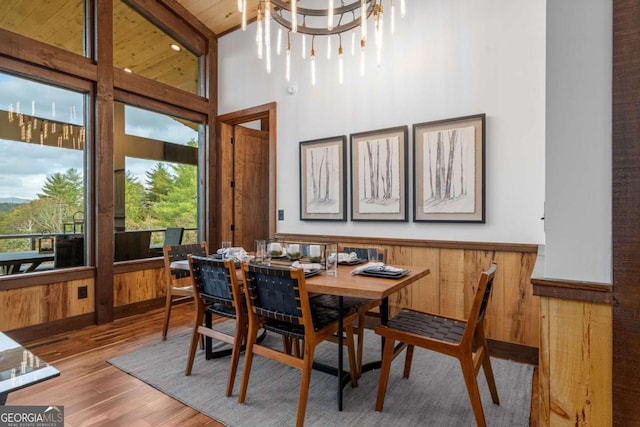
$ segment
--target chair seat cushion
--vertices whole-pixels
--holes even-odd
[[[386,326],[390,329],[422,336],[439,340],[451,343],[457,343],[461,341],[467,322],[447,318],[427,313],[404,309],[396,316],[388,321]],[[380,327],[380,332],[384,331],[385,327]]]

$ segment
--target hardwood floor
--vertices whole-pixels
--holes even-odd
[[[152,426],[156,427],[191,426],[219,426],[223,425],[112,366],[106,361],[112,358],[161,341],[162,308],[147,313],[117,320],[110,324],[88,327],[81,330],[22,344],[34,353],[60,370],[61,376],[10,394],[6,405],[55,405],[64,406],[66,427],[86,426]],[[193,303],[183,303],[173,307],[169,335],[190,331],[193,313]],[[537,375],[534,373],[530,427],[538,426],[537,407]]]
[[[62,373],[59,377],[10,394],[6,405],[64,405],[65,427],[89,426],[223,426],[218,422],[183,404],[107,363],[109,359],[161,341],[162,308],[148,313],[117,320],[110,324],[89,327],[78,331],[23,344],[34,353],[57,368]],[[193,302],[173,306],[169,335],[190,330],[193,316]]]

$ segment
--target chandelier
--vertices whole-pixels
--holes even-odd
[[[312,86],[316,84],[316,58],[315,41],[316,37],[325,37],[327,45],[327,59],[331,59],[335,49],[338,59],[338,80],[341,85],[344,81],[343,44],[350,47],[351,55],[355,56],[358,50],[360,58],[360,75],[365,76],[365,50],[369,43],[368,20],[372,18],[373,45],[375,49],[377,64],[381,63],[383,42],[384,10],[382,0],[356,0],[348,4],[343,0],[315,0],[316,3],[323,3],[327,8],[308,8],[303,5],[310,3],[299,0],[260,0],[258,5],[256,42],[258,58],[265,61],[267,73],[271,73],[272,40],[271,27],[273,21],[278,24],[275,48],[276,55],[281,56],[283,41],[283,32],[286,32],[285,59],[286,63],[285,72],[286,81],[290,81],[291,73],[291,37],[301,37],[301,55],[304,60],[309,54]],[[389,28],[390,35],[395,32],[396,3],[399,2],[401,18],[405,15],[405,0],[387,0],[390,9]],[[246,30],[247,0],[238,0],[238,9],[242,14],[242,29]],[[336,48],[331,47],[335,41]]]

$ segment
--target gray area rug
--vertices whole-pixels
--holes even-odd
[[[244,356],[241,357],[233,395],[229,397],[224,396],[230,357],[205,360],[203,351],[198,350],[191,377],[184,376],[190,334],[168,336],[167,341],[109,360],[111,364],[191,407],[229,426],[282,426],[295,425],[301,371],[255,355],[245,404],[238,404],[237,400],[241,379]],[[337,378],[318,371],[313,371],[306,413],[305,424],[309,426],[439,426],[476,426],[458,361],[454,358],[416,348],[410,378],[403,379],[404,352],[393,362],[383,412],[374,410],[379,377],[379,369],[363,373],[357,388],[345,386],[343,411],[337,411]],[[493,405],[483,373],[479,374],[480,392],[488,426],[529,426],[533,366],[492,358],[492,362],[501,405]],[[327,342],[318,347],[315,359],[337,366],[337,345]],[[365,338],[365,361],[373,360],[380,355],[380,339],[368,329]],[[277,347],[281,345],[281,337],[270,334],[264,342]]]

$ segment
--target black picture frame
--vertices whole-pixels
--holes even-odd
[[[408,218],[408,175],[407,171],[408,155],[408,125],[351,134],[351,221],[395,221],[406,222]]]
[[[300,219],[307,221],[347,221],[346,194],[346,135],[338,136],[300,142],[299,173],[300,197]]]
[[[413,175],[414,181],[413,218],[414,222],[449,222],[486,223],[485,174],[485,130],[486,114],[474,115],[421,123],[413,124]]]

